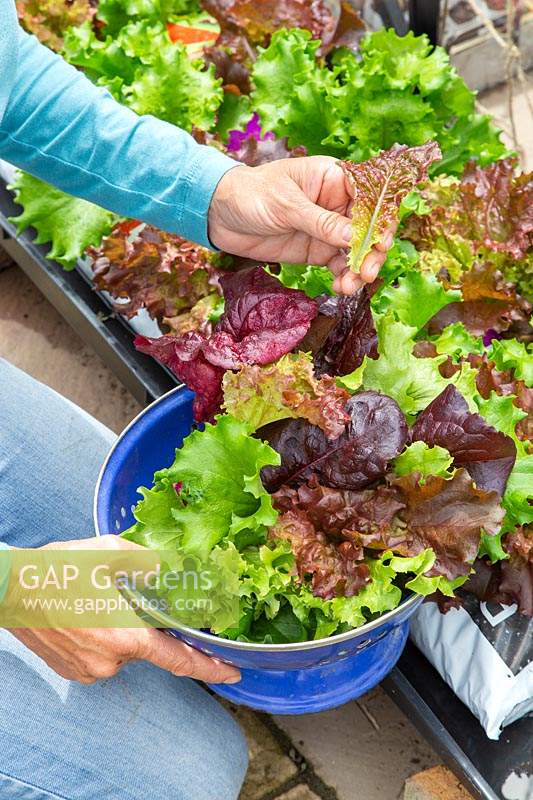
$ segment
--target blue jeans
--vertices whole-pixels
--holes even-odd
[[[5,800],[222,800],[237,799],[247,766],[247,749],[243,735],[234,720],[206,691],[189,679],[175,677],[147,663],[130,664],[115,677],[87,687],[61,678],[8,632],[0,630],[0,799]],[[115,436],[106,428],[70,402],[0,359],[0,540],[23,547],[37,547],[49,541],[93,536],[92,497],[98,470]]]

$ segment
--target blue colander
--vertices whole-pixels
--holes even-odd
[[[279,644],[257,644],[224,640],[208,633],[176,624],[170,633],[206,654],[236,666],[241,670],[242,678],[238,684],[214,684],[210,687],[218,694],[233,702],[275,714],[296,714],[316,712],[335,707],[360,696],[381,681],[394,666],[401,653],[407,638],[410,618],[423,599],[414,594],[391,611],[355,630],[320,640],[301,643]],[[139,498],[137,487],[151,485],[154,472],[171,464],[174,459],[175,450],[189,433],[193,424],[192,407],[193,394],[188,390],[178,387],[153,403],[138,415],[115,442],[102,468],[95,491],[94,516],[97,535],[120,533],[134,523],[132,511]]]

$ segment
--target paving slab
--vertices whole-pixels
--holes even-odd
[[[277,725],[287,734],[323,781],[336,790],[339,800],[396,800],[401,796],[405,779],[414,773],[439,763],[438,757],[407,719],[379,687],[355,701],[333,710],[304,716],[278,716],[274,718]]]

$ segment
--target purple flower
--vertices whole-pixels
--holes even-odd
[[[495,330],[490,328],[484,333],[482,341],[483,341],[483,345],[487,347],[491,344],[492,340],[500,340],[504,337]]]
[[[243,131],[235,130],[230,130],[228,138],[227,151],[238,151],[248,138],[252,138],[261,141],[270,140],[275,138],[274,132],[267,132],[262,136],[259,114],[255,111]]]

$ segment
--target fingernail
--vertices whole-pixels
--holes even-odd
[[[393,237],[392,233],[387,233],[383,238],[382,242],[384,247],[388,249],[392,246],[393,241]]]
[[[348,245],[350,245],[352,237],[352,229],[351,225],[346,225],[343,232],[343,241]]]
[[[226,679],[221,683],[228,684],[233,684],[239,682],[241,679],[240,673],[238,676],[234,676]]]

